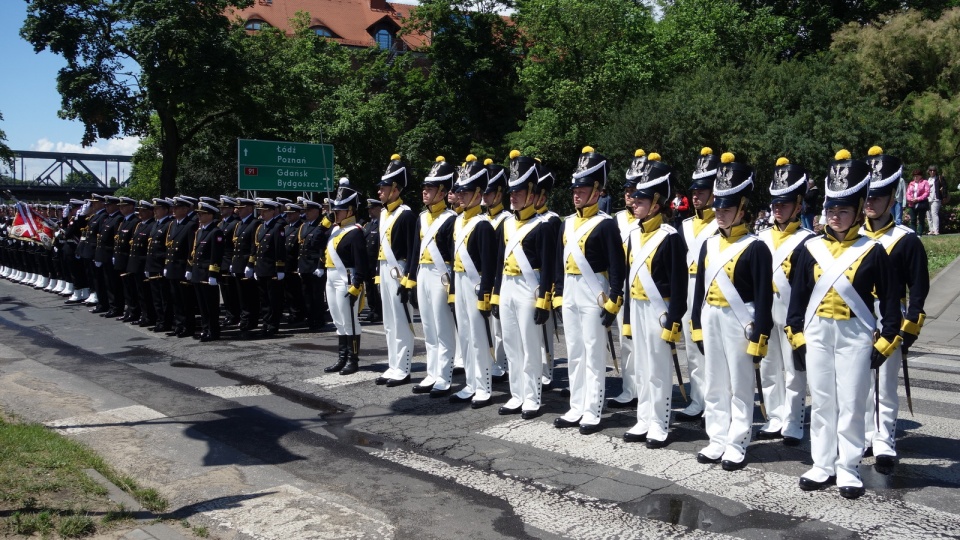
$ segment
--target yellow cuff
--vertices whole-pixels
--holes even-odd
[[[218,273],[220,272],[220,266],[218,265],[210,265],[208,268],[209,272]]]
[[[548,310],[551,308],[551,303],[549,299],[545,298],[538,298],[536,301],[535,307],[539,309]]]
[[[275,263],[275,266],[278,268],[284,268],[285,266],[285,262],[281,261],[279,261]]]
[[[330,228],[333,224],[325,215],[321,221],[321,225],[326,228]]]
[[[918,336],[925,320],[925,314],[921,313],[918,318],[917,322],[913,322],[906,318],[904,318],[901,326],[901,330],[905,332],[913,335]]]
[[[767,346],[768,336],[760,334],[757,342],[749,342],[747,349],[747,354],[756,357],[765,357],[767,354]]]
[[[692,330],[691,331],[691,337],[692,341],[703,341],[703,338],[702,329],[694,329]]]
[[[448,294],[447,303],[449,304],[453,304],[455,301],[455,294]]]
[[[562,304],[563,302],[562,296],[553,296],[551,300],[552,307],[556,309],[562,308]]]
[[[624,324],[623,327],[623,336],[627,337],[631,337],[632,336],[632,332],[631,325],[629,324]]]
[[[490,296],[490,301],[489,301],[491,305],[499,305],[500,303],[500,296],[495,294]]]
[[[255,264],[256,261],[255,256],[250,256],[248,260],[249,263],[251,264]]]
[[[355,296],[359,296],[361,289],[351,285],[347,291],[350,295]]]
[[[413,288],[416,286],[416,282],[412,280],[407,277],[405,277],[401,279],[400,286],[407,288]]]
[[[477,305],[477,309],[480,311],[488,311],[491,309],[491,305],[488,301],[478,300]]]
[[[608,299],[603,306],[605,310],[611,313],[618,313],[623,303],[623,297],[618,297],[615,302],[613,299]]]
[[[682,337],[681,328],[681,323],[675,322],[670,329],[666,328],[662,329],[661,335],[661,339],[668,342],[673,343],[678,343]]]
[[[885,337],[881,337],[874,343],[874,348],[886,357],[889,357],[901,345],[902,339],[899,335],[894,337],[892,342],[887,341]]]
[[[797,333],[793,333],[790,326],[784,328],[789,342],[794,350],[798,349],[806,344],[805,338],[802,332]]]
[[[380,284],[380,277],[379,275],[374,277],[374,283],[378,285]]]

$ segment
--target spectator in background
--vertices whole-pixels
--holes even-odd
[[[608,214],[612,214],[612,198],[608,193],[606,189],[602,189],[601,194],[598,200],[598,206],[600,211]]]
[[[911,211],[911,226],[918,235],[922,235],[924,223],[926,219],[926,215],[929,209],[929,182],[923,178],[921,169],[917,169],[913,171],[913,178],[907,188],[907,204]]]
[[[893,216],[897,225],[901,225],[903,221],[904,208],[906,204],[906,183],[902,175],[901,175],[894,193],[894,199],[895,201],[892,210]]]
[[[673,214],[673,226],[679,230],[682,226],[683,220],[689,217],[689,202],[682,192],[677,191],[673,199],[670,204],[670,208]]]
[[[802,226],[809,230],[814,230],[815,226],[815,221],[820,213],[820,191],[812,177],[807,180],[807,190],[804,196],[801,213],[801,218]]]
[[[944,180],[937,173],[937,167],[934,165],[930,165],[927,170],[929,187],[929,201],[930,205],[929,212],[927,219],[929,234],[934,235],[939,235],[939,214],[942,203],[947,202],[947,191]]]

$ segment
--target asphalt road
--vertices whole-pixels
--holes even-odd
[[[567,408],[559,389],[546,393],[543,417],[528,421],[497,414],[497,407],[507,401],[506,384],[496,386],[494,406],[478,410],[411,393],[410,386],[376,387],[372,380],[387,368],[381,326],[364,326],[360,373],[346,377],[321,371],[334,360],[337,339],[329,333],[282,330],[280,338],[266,341],[224,341],[206,344],[159,335],[64,306],[61,298],[0,280],[0,406],[26,420],[43,422],[94,447],[116,468],[161,492],[171,501],[170,514],[207,527],[216,538],[635,538],[662,537],[813,538],[960,537],[960,454],[955,443],[960,423],[960,355],[933,347],[912,356],[914,417],[902,399],[900,461],[893,475],[877,474],[869,457],[860,466],[868,494],[858,501],[842,500],[835,488],[813,493],[800,492],[796,479],[810,466],[809,443],[791,449],[776,441],[754,441],[748,452],[749,467],[733,473],[695,462],[696,452],[706,446],[706,434],[695,424],[675,424],[667,448],[656,450],[622,442],[622,433],[636,422],[634,411],[605,413],[602,432],[590,436],[552,428],[552,420]],[[609,372],[607,396],[618,394],[621,380]],[[558,346],[558,378],[565,379],[565,349]],[[423,375],[422,357],[415,359],[414,381]],[[682,407],[680,392],[674,392],[674,408]]]

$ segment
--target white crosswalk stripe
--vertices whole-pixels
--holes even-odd
[[[500,498],[508,502],[525,524],[547,532],[569,538],[583,539],[620,538],[730,538],[723,535],[690,529],[657,520],[642,518],[625,512],[614,504],[604,503],[594,498],[573,492],[565,492],[538,483],[526,482],[479,470],[469,466],[457,466],[402,450],[374,451],[374,456],[423,472],[456,482],[486,494]]]
[[[133,425],[163,418],[166,416],[153,409],[140,405],[134,405],[126,407],[119,408],[46,422],[45,425],[65,434],[78,434],[113,427],[132,427]]]
[[[640,445],[626,443],[603,435],[582,436],[571,430],[557,430],[545,422],[530,422],[516,420],[486,429],[480,434],[495,438],[669,481],[684,489],[727,498],[753,509],[833,524],[868,538],[889,538],[895,540],[933,535],[960,536],[960,516],[913,503],[885,498],[870,492],[854,503],[843,501],[835,489],[822,492],[805,493],[798,489],[798,477],[763,471],[751,466],[734,473],[723,471],[720,467],[699,464],[693,455],[667,449],[650,450]]]
[[[209,394],[226,399],[232,399],[250,397],[256,397],[272,395],[272,393],[266,386],[260,385],[234,385],[230,386],[223,386],[201,387],[197,389]]]
[[[373,380],[381,376],[382,372],[363,371],[359,371],[348,376],[342,376],[335,372],[304,380],[303,382],[317,385],[324,389],[330,389]]]

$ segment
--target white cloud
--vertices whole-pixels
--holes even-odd
[[[123,155],[130,156],[139,148],[141,138],[133,136],[113,139],[100,140],[92,146],[86,147],[74,143],[59,141],[52,141],[47,138],[42,138],[31,144],[29,150],[44,152],[59,152],[66,153]],[[66,167],[56,168],[56,163],[51,159],[17,159],[15,165],[15,177],[31,180],[42,174],[58,179],[63,175],[69,174],[70,169]],[[115,162],[111,162],[106,168],[101,164],[88,164],[97,174],[124,179],[130,174],[130,163],[119,164],[119,172]],[[0,168],[5,174],[11,174],[3,164]]]
[[[36,151],[51,152],[128,155],[132,155],[139,147],[141,138],[132,136],[127,137],[101,140],[89,147],[84,147],[78,144],[59,141],[53,142],[46,138],[41,138],[35,143],[31,145],[30,150]]]

